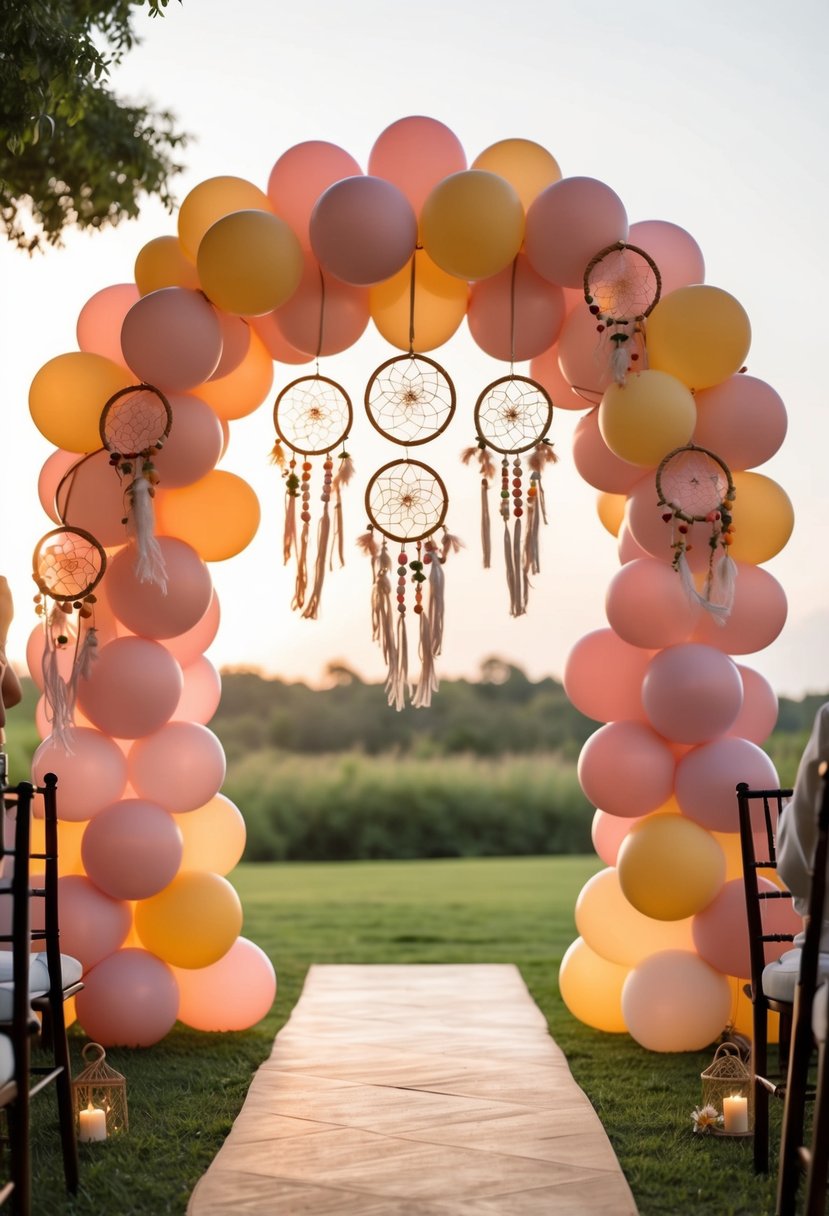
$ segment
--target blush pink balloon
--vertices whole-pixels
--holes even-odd
[[[529,372],[530,377],[540,382],[549,394],[556,408],[562,408],[570,410],[588,410],[592,403],[585,400],[574,391],[561,372],[558,355],[558,345],[557,343],[531,360]]]
[[[322,267],[343,282],[359,286],[367,286],[389,278],[403,268],[413,255],[417,241],[417,221],[411,204],[397,187],[379,177],[355,176],[335,183],[324,192],[315,205],[310,222],[311,248]]]
[[[624,640],[633,645],[655,650],[689,640],[700,615],[700,608],[691,602],[683,588],[678,574],[667,564],[651,557],[630,561],[615,574],[608,587],[606,595],[606,613],[611,628]]]
[[[309,363],[314,359],[313,354],[308,354],[295,348],[287,341],[282,332],[278,322],[276,310],[258,317],[250,318],[251,326],[263,344],[274,361],[289,365],[297,365]]]
[[[179,813],[195,810],[208,802],[220,789],[225,777],[225,759],[222,747],[217,737],[202,724],[175,721],[167,724],[154,734],[138,740],[132,747],[129,757],[129,780],[139,797],[159,804],[170,812]]]
[[[307,252],[304,257],[304,266],[299,285],[289,301],[273,313],[277,328],[292,348],[315,355],[333,355],[347,349],[355,343],[366,329],[369,319],[369,294],[367,288],[352,286],[325,274],[314,256]]]
[[[153,459],[164,489],[190,485],[199,480],[214,468],[221,456],[224,438],[220,421],[208,405],[195,395],[173,394],[169,397],[173,418],[171,429],[163,448]]]
[[[742,709],[727,733],[732,736],[744,738],[759,745],[764,743],[774,730],[778,716],[778,697],[769,682],[759,673],[751,668],[736,664],[744,686]]]
[[[621,639],[611,628],[594,630],[581,638],[572,648],[566,662],[563,679],[565,692],[572,703],[581,713],[602,723],[624,719],[645,720],[641,694],[642,681],[651,659],[652,652],[629,644]]]
[[[749,937],[747,921],[744,884],[742,879],[732,879],[726,883],[708,906],[694,917],[692,928],[694,943],[701,957],[711,966],[727,975],[747,979],[751,976]],[[802,931],[802,921],[794,911],[790,900],[766,899],[761,901],[761,915],[764,934],[794,934]],[[772,962],[791,947],[791,941],[769,942],[765,946],[766,962]],[[773,893],[779,889],[767,879],[758,876],[758,887],[761,892]]]
[[[62,449],[56,449],[45,461],[41,469],[38,480],[38,496],[44,511],[54,523],[60,524],[60,516],[56,507],[55,497],[59,485],[67,472],[79,459],[78,454],[66,451]]]
[[[663,805],[672,794],[676,761],[667,745],[649,726],[633,721],[616,721],[601,727],[583,744],[578,763],[578,777],[585,795],[596,806],[611,814],[629,818],[643,815]]]
[[[565,379],[581,396],[587,404],[599,405],[605,391],[614,381],[608,346],[597,331],[595,319],[585,305],[569,313],[563,325],[558,344],[560,369]]]
[[[731,988],[725,976],[712,968],[692,950],[667,949],[652,954],[630,972],[622,989],[622,1010],[626,1026],[633,1039],[647,1050],[658,1052],[702,1051],[721,1035],[730,1018],[733,1004]]]
[[[751,469],[770,459],[781,447],[787,431],[787,414],[782,399],[770,385],[752,376],[738,373],[720,384],[695,394],[697,420],[692,442],[715,452],[733,470]]]
[[[622,200],[604,183],[588,177],[571,177],[559,180],[541,192],[529,208],[526,221],[525,248],[528,258],[538,273],[552,282],[575,288],[582,286],[585,268],[591,259],[605,247],[628,236],[628,219]]]
[[[207,609],[202,617],[192,628],[174,637],[164,639],[164,645],[177,660],[183,669],[196,660],[214,641],[220,622],[220,605],[214,589]]]
[[[185,391],[202,383],[216,371],[222,352],[222,332],[216,311],[200,292],[178,287],[169,287],[156,290],[138,300],[125,316],[121,331],[121,343],[127,365],[140,379],[161,389],[176,392]]]
[[[629,488],[626,508],[626,521],[634,539],[640,547],[652,556],[670,564],[673,558],[672,539],[672,519],[664,519],[672,513],[663,505],[659,504],[655,481],[655,473],[650,471]],[[711,551],[708,543],[711,532],[710,526],[702,522],[687,524],[686,543],[686,557],[689,568],[695,572],[707,570]]]
[[[308,141],[289,148],[274,164],[269,177],[267,193],[276,213],[292,227],[304,249],[310,249],[309,221],[315,204],[322,193],[335,182],[361,174],[360,166],[350,154],[337,145],[324,141]]]
[[[87,675],[78,680],[78,703],[83,713],[99,729],[112,736],[135,739],[155,732],[169,720],[180,699],[183,686],[182,671],[175,659],[159,642],[139,637],[117,638],[101,648]]]
[[[599,429],[598,420],[598,408],[594,408],[579,420],[574,430],[572,443],[573,459],[580,476],[589,484],[604,492],[616,494],[627,494],[634,485],[642,479],[642,468],[621,459],[607,447]]]
[[[141,296],[136,284],[117,284],[103,289],[94,294],[80,310],[76,330],[79,350],[101,355],[122,366],[127,366],[121,346],[121,329],[125,316]]]
[[[230,373],[242,363],[249,349],[251,332],[249,323],[245,318],[227,313],[214,307],[221,331],[222,349],[218,364],[209,379],[218,379]]]
[[[525,361],[541,354],[557,341],[564,320],[566,308],[563,290],[544,279],[533,270],[524,254],[519,253],[513,265],[486,279],[474,283],[471,289],[467,319],[471,335],[478,346],[493,358],[506,361],[512,360]]]
[[[215,667],[204,656],[200,656],[182,670],[183,686],[180,699],[172,717],[174,721],[193,721],[205,725],[211,720],[217,709],[221,698],[221,678]]]
[[[44,464],[38,484],[38,490],[42,505],[53,520],[59,523],[62,515],[68,525],[90,531],[103,546],[111,548],[125,544],[128,539],[123,521],[125,513],[124,487],[120,478],[109,462],[109,455],[102,451],[80,458],[75,454],[59,450],[51,455]]]
[[[369,155],[368,170],[370,174],[393,183],[406,197],[418,217],[430,190],[446,177],[467,168],[467,160],[463,147],[455,134],[441,122],[431,118],[420,116],[409,116],[395,122],[385,129],[376,140]]]
[[[704,282],[705,269],[703,256],[698,244],[690,234],[676,224],[659,220],[636,222],[630,226],[628,242],[642,249],[651,256],[656,263],[661,275],[661,295],[666,295],[680,287]]]
[[[646,550],[642,548],[634,538],[624,518],[618,534],[618,544],[617,548],[620,564],[624,565],[631,561],[651,556]]]
[[[112,898],[97,888],[89,878],[79,875],[65,875],[59,879],[58,894],[60,910],[61,951],[79,959],[85,972],[119,948],[128,935],[132,920],[131,911],[127,903]]]
[[[700,613],[692,639],[714,647],[732,655],[754,653],[767,647],[778,637],[786,621],[788,608],[786,595],[780,583],[764,568],[749,563],[737,562],[734,603],[730,615],[723,623],[719,623],[706,612]]]
[[[111,738],[96,730],[77,727],[67,731],[67,747],[52,736],[42,742],[35,752],[32,761],[33,782],[41,784],[46,773],[54,773],[58,776],[57,796],[58,818],[81,822],[90,819],[106,806],[120,798],[126,785],[127,769],[124,754]]]
[[[76,996],[76,1009],[79,1023],[88,1037],[104,1046],[147,1047],[159,1041],[172,1029],[177,1017],[179,1000],[178,988],[171,969],[157,957],[144,950],[131,948],[120,950],[106,958],[84,976],[84,987]]]
[[[779,779],[772,761],[759,747],[745,739],[726,737],[696,747],[680,760],[677,766],[675,795],[683,814],[712,831],[734,832],[739,830],[736,795],[736,784],[743,782],[756,789],[773,789],[779,787]]]
[[[700,743],[714,739],[728,731],[736,719],[742,705],[743,684],[736,666],[722,651],[696,643],[685,643],[664,649],[650,660],[642,686],[642,702],[649,722],[657,732],[669,740],[682,743]]]
[[[168,885],[178,871],[182,859],[183,845],[181,832],[172,816],[156,803],[130,798],[106,807],[86,828],[81,843],[82,860],[89,879],[105,894],[116,900],[137,900],[151,897]]]
[[[191,546],[176,538],[160,536],[158,541],[167,571],[166,593],[157,583],[140,582],[135,572],[135,556],[131,548],[121,550],[107,568],[104,585],[113,612],[132,632],[144,637],[159,639],[174,637],[190,629],[200,621],[209,606],[212,590],[211,578],[206,565]]]
[[[195,969],[173,968],[180,994],[179,1021],[195,1029],[208,1032],[240,1031],[255,1025],[270,1011],[276,996],[277,982],[273,966],[265,952],[246,938],[239,937],[223,957],[207,967]]]
[[[620,847],[632,827],[640,821],[640,817],[629,818],[611,815],[598,808],[594,814],[591,827],[591,838],[596,853],[607,866],[615,867]]]

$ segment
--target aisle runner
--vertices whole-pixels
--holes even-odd
[[[517,969],[510,965],[312,966],[298,1004],[254,1079],[243,1107],[225,1143],[191,1197],[188,1216],[250,1215],[277,1216],[542,1216],[590,1213],[636,1216],[634,1200],[594,1109],[573,1079]]]

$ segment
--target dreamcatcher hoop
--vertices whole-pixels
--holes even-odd
[[[457,398],[455,387],[449,375],[441,365],[427,356],[410,352],[389,358],[373,372],[367,384],[364,396],[365,409],[372,426],[383,436],[393,442],[406,447],[418,446],[431,441],[444,432],[454,416]]]
[[[443,525],[448,509],[448,496],[445,484],[437,472],[419,460],[408,459],[389,462],[376,471],[368,483],[365,493],[366,512],[371,526],[389,540],[399,543],[423,542]],[[413,519],[411,528],[392,529],[395,502],[399,511],[408,512],[411,517],[416,510],[418,517]],[[406,475],[403,470],[422,470],[419,474]],[[390,476],[390,470],[399,470],[397,478]]]
[[[511,373],[488,384],[479,395],[474,410],[474,424],[479,440],[498,453],[505,455],[517,455],[530,450],[543,440],[549,430],[553,415],[553,403],[547,390],[537,380]],[[531,436],[527,439],[527,425]]]
[[[305,456],[317,456],[326,454],[341,444],[349,434],[353,423],[353,408],[349,394],[341,385],[326,376],[316,374],[297,378],[283,388],[276,399],[273,414],[274,427],[281,442],[298,454]],[[289,408],[295,416],[304,410],[305,434],[300,431],[297,418],[290,426]],[[317,395],[308,390],[312,384],[321,391]]]
[[[34,580],[40,593],[60,603],[76,607],[98,586],[106,570],[106,552],[94,536],[84,529],[62,526],[51,530],[40,539],[34,550],[32,562]],[[59,537],[63,539],[64,544],[58,544]]]
[[[639,360],[640,352],[633,349],[637,338],[643,334],[645,321],[660,300],[662,284],[661,274],[655,261],[643,248],[623,241],[618,241],[601,249],[587,264],[583,278],[584,297],[591,313],[596,319],[596,328],[601,337],[600,351],[604,347],[615,381],[622,384],[631,363]]]

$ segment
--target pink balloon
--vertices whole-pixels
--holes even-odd
[[[197,969],[173,968],[180,994],[179,1020],[194,1029],[211,1032],[240,1031],[253,1026],[269,1012],[275,999],[277,984],[274,968],[265,952],[245,937],[239,937],[223,957],[209,966]]]
[[[642,686],[642,700],[647,717],[654,729],[665,738],[682,743],[699,743],[709,741],[725,733],[734,723],[742,705],[743,684],[736,666],[726,655],[716,649],[696,643],[685,643],[664,649],[650,660]]]
[[[328,188],[316,203],[310,219],[311,248],[322,267],[343,282],[365,286],[388,279],[403,267],[413,255],[417,241],[417,221],[410,203],[397,187],[379,177],[355,176],[336,183]]]
[[[743,879],[733,879],[726,883],[710,904],[693,918],[692,931],[695,945],[700,955],[710,966],[727,975],[748,979],[751,973],[749,939]],[[761,900],[761,916],[764,933],[773,934],[799,933],[802,929],[802,921],[794,911],[790,900]],[[765,956],[768,964],[792,947],[790,941],[765,943]],[[758,877],[758,887],[761,892],[773,893],[778,890],[772,882],[762,877]]]
[[[660,1052],[700,1051],[718,1038],[727,1025],[732,1009],[731,988],[726,979],[691,950],[669,949],[652,954],[630,972],[622,989],[622,1011],[629,1033],[646,1050]]]
[[[564,320],[566,308],[563,289],[548,282],[533,270],[524,254],[519,253],[514,263],[497,274],[472,284],[467,319],[471,335],[478,346],[494,358],[506,361],[511,359],[522,361],[539,356],[557,341]]]
[[[617,721],[601,727],[584,744],[578,760],[578,776],[586,797],[596,806],[611,814],[629,818],[643,815],[663,805],[672,794],[675,768],[674,758],[666,743],[646,725],[632,721]]]
[[[218,792],[225,778],[225,756],[218,738],[205,726],[195,723],[174,721],[167,724],[154,734],[139,740],[132,747],[129,757],[129,779],[139,797],[156,803],[174,813],[192,811],[204,805]]]
[[[756,789],[773,789],[779,787],[779,778],[771,760],[759,747],[745,739],[726,737],[696,747],[680,760],[677,766],[675,794],[683,814],[712,831],[734,832],[739,830],[736,795],[736,784],[743,782]]]
[[[41,472],[38,488],[40,498],[45,510],[55,522],[59,523],[61,513],[68,525],[90,531],[107,549],[125,544],[128,539],[123,521],[125,513],[124,484],[110,463],[108,453],[102,451],[80,458],[75,454],[58,450],[47,459]]]
[[[737,373],[720,384],[695,394],[697,421],[692,442],[715,452],[730,468],[738,470],[752,469],[770,459],[781,447],[787,431],[787,414],[782,399],[770,385],[749,375]]]
[[[626,521],[624,519],[618,535],[618,553],[620,564],[624,565],[631,561],[652,556],[646,550],[642,548],[634,538]]]
[[[631,225],[628,238],[630,244],[638,246],[651,256],[656,263],[662,280],[661,295],[666,295],[680,287],[703,282],[705,271],[703,255],[697,243],[689,233],[677,225],[661,220],[640,221]]]
[[[111,898],[96,887],[89,878],[79,875],[65,875],[59,879],[58,892],[60,915],[61,951],[80,960],[85,972],[119,948],[128,935],[132,921],[131,911],[127,903]]]
[[[625,494],[642,478],[642,468],[621,459],[607,447],[599,429],[598,420],[598,408],[594,408],[580,419],[575,428],[572,443],[574,463],[582,478],[597,489],[608,493]]]
[[[220,622],[220,605],[214,590],[207,610],[197,623],[190,629],[181,634],[164,640],[164,645],[177,660],[183,669],[196,660],[211,645],[217,633]]]
[[[596,853],[607,866],[615,867],[619,849],[631,828],[640,821],[640,817],[629,818],[611,815],[597,808],[594,814],[591,827],[591,838]]]
[[[563,681],[568,698],[581,713],[600,722],[608,722],[624,719],[645,720],[641,692],[642,681],[653,653],[629,644],[621,639],[611,628],[594,630],[581,638],[570,651],[565,667]]]
[[[276,326],[291,347],[315,355],[332,355],[347,349],[357,341],[366,328],[369,318],[369,296],[366,288],[352,286],[325,275],[315,257],[309,253],[305,253],[303,273],[299,285],[290,300],[273,314]]]
[[[583,305],[569,313],[562,329],[558,343],[560,367],[565,380],[579,392],[587,404],[598,405],[605,391],[614,380],[608,343],[598,332],[595,318],[590,315],[587,306]],[[638,335],[635,340],[640,360],[643,348]]]
[[[636,543],[649,554],[669,564],[673,558],[672,539],[672,519],[664,519],[665,515],[671,515],[670,511],[658,502],[654,471],[650,471],[628,489],[628,501],[626,505],[626,521]],[[707,570],[711,553],[709,542],[711,526],[703,522],[687,524],[686,543],[686,555],[689,568],[695,572]]]
[[[67,732],[68,749],[53,737],[44,740],[35,751],[32,762],[33,782],[42,784],[44,776],[51,771],[58,776],[57,803],[59,818],[75,821],[88,820],[122,795],[127,780],[127,766],[123,753],[110,738],[96,730],[76,727]]]
[[[743,665],[736,664],[743,683],[743,701],[741,710],[728,732],[731,736],[744,738],[761,746],[773,732],[778,716],[778,698],[768,681],[756,671]]]
[[[101,355],[122,366],[127,366],[121,346],[121,329],[125,316],[141,296],[136,284],[117,284],[103,289],[94,294],[82,308],[78,318],[76,333],[79,350]]]
[[[576,288],[582,286],[585,268],[592,258],[606,246],[628,237],[628,220],[622,200],[602,182],[586,177],[562,178],[543,190],[531,205],[527,214],[525,240],[525,250],[530,261],[539,274],[555,283]]]
[[[76,1008],[79,1022],[89,1038],[105,1046],[146,1047],[158,1042],[172,1029],[177,1017],[179,1000],[178,989],[171,969],[157,957],[144,950],[130,948],[117,951],[105,959],[84,976],[84,987],[76,996]]]
[[[434,119],[421,116],[411,116],[396,121],[382,132],[373,146],[369,156],[368,173],[392,183],[403,193],[419,216],[426,198],[434,186],[451,174],[467,169],[467,159],[460,141],[448,127]]]
[[[211,408],[199,398],[191,395],[173,394],[169,398],[173,416],[171,430],[162,450],[153,457],[163,488],[174,488],[190,485],[199,480],[214,468],[222,454],[223,434],[219,420]]]
[[[787,615],[787,599],[781,584],[765,568],[738,561],[734,603],[730,616],[721,625],[705,611],[700,613],[692,640],[702,642],[730,654],[750,654],[768,647],[782,631]]]
[[[531,360],[529,372],[531,378],[537,380],[547,391],[553,401],[555,407],[571,410],[585,410],[590,408],[591,403],[582,398],[574,391],[561,372],[558,355],[558,345],[557,343]]]
[[[112,736],[135,739],[155,732],[169,720],[180,700],[183,684],[181,667],[160,642],[138,637],[117,638],[101,648],[87,675],[78,679],[78,703],[82,711],[97,728]]]
[[[185,391],[202,383],[216,371],[222,352],[222,332],[216,311],[200,292],[178,287],[168,287],[151,292],[137,301],[126,315],[121,332],[121,342],[127,365],[143,381],[169,392]]]
[[[130,798],[111,805],[103,810],[87,827],[82,838],[81,853],[84,866],[92,883],[107,895],[118,900],[137,900],[151,897],[168,885],[179,869],[183,849],[181,832],[170,814],[156,803]]]
[[[109,565],[104,583],[109,602],[117,618],[138,635],[155,639],[174,637],[198,624],[208,607],[212,592],[211,578],[206,565],[191,546],[176,538],[160,536],[158,540],[167,571],[167,585],[166,594],[156,583],[140,582],[135,573],[135,558],[132,548],[122,550]]]
[[[245,318],[227,313],[214,307],[221,331],[222,349],[219,362],[209,379],[218,379],[227,375],[241,364],[247,354],[250,344],[250,324]]]
[[[689,640],[700,614],[700,608],[691,602],[682,586],[680,578],[670,565],[652,558],[629,561],[615,574],[608,587],[606,597],[606,611],[609,624],[622,639],[633,645],[655,650]]]
[[[262,316],[251,318],[251,325],[273,359],[277,362],[290,365],[304,364],[312,361],[314,356],[298,350],[292,346],[285,338],[280,328],[276,310]]]
[[[55,524],[60,524],[60,517],[56,508],[55,497],[59,484],[66,473],[79,459],[78,454],[69,452],[62,449],[56,449],[45,461],[41,469],[38,480],[38,496],[44,511]]]
[[[221,678],[215,667],[205,657],[200,656],[182,670],[183,678],[183,686],[180,699],[171,719],[177,721],[193,721],[205,725],[211,720],[217,709],[221,698]]]
[[[267,191],[275,212],[291,226],[305,249],[310,249],[309,222],[314,206],[321,194],[334,183],[346,178],[361,174],[360,166],[352,156],[339,146],[323,141],[308,141],[289,148],[276,162],[270,174]]]

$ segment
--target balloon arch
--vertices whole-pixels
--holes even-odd
[[[221,793],[225,754],[207,725],[219,702],[220,678],[203,653],[215,636],[220,614],[207,563],[228,558],[248,545],[260,522],[257,496],[242,478],[217,468],[231,424],[271,398],[275,364],[303,364],[352,346],[369,324],[434,382],[426,395],[404,367],[402,396],[424,407],[417,431],[400,438],[401,419],[371,418],[393,440],[422,443],[447,424],[455,405],[447,376],[422,354],[445,344],[465,319],[479,348],[510,366],[493,406],[504,428],[525,411],[526,400],[584,412],[574,432],[573,461],[584,480],[599,491],[599,514],[619,538],[620,567],[607,589],[607,626],[582,637],[569,656],[563,682],[573,705],[600,724],[579,757],[579,781],[596,810],[592,838],[606,867],[586,884],[576,904],[578,933],[560,968],[561,995],[576,1018],[659,1051],[702,1048],[730,1022],[747,1029],[739,982],[748,973],[734,789],[737,780],[774,787],[777,773],[761,748],[776,720],[776,696],[762,676],[732,659],[767,647],[784,627],[787,599],[763,565],[787,543],[794,517],[784,489],[755,469],[777,452],[786,432],[786,411],[775,390],[744,372],[751,327],[737,299],[704,281],[703,253],[688,232],[665,220],[630,223],[620,197],[597,179],[562,176],[553,155],[533,141],[512,138],[489,146],[470,164],[456,135],[434,119],[410,116],[384,130],[371,149],[367,174],[345,150],[321,140],[292,146],[275,162],[265,191],[238,177],[218,176],[197,184],[180,206],[177,235],[160,236],[141,248],[132,283],[104,287],[84,305],[77,322],[78,350],[49,359],[32,380],[29,406],[36,426],[56,448],[40,474],[40,499],[55,525],[39,577],[43,599],[27,657],[43,693],[33,777],[59,773],[63,947],[85,964],[76,1013],[86,1033],[105,1044],[148,1045],[166,1035],[176,1019],[205,1030],[241,1029],[261,1019],[276,995],[273,967],[258,946],[240,936],[243,910],[226,876],[242,855],[246,831],[240,811]],[[298,561],[297,606],[311,616],[337,534],[338,487],[346,478],[350,400],[318,375],[299,379],[328,394],[277,425],[286,491],[285,556]],[[376,513],[379,531],[362,539],[375,568],[375,630],[388,652],[392,699],[408,694],[400,630],[409,593],[426,656],[415,703],[429,704],[442,607],[442,566],[452,539],[436,540],[440,509],[417,530],[382,524],[383,499]],[[482,480],[482,535],[489,536],[487,488],[495,480],[513,614],[524,610],[543,506],[544,418],[528,444],[489,438],[476,412]],[[78,567],[78,544],[91,573],[83,584],[50,585],[51,571]],[[311,424],[346,410],[338,435],[314,439]],[[680,498],[703,479],[714,496],[699,509]],[[666,464],[676,455],[698,463],[670,483]],[[399,557],[396,595],[388,539],[419,552]],[[314,453],[326,456],[320,486],[311,491]],[[422,475],[399,501],[424,497]],[[527,483],[518,454],[532,446]],[[529,361],[529,375],[515,375],[513,361]],[[438,382],[449,402],[438,419]],[[404,480],[418,463],[405,456]]]

